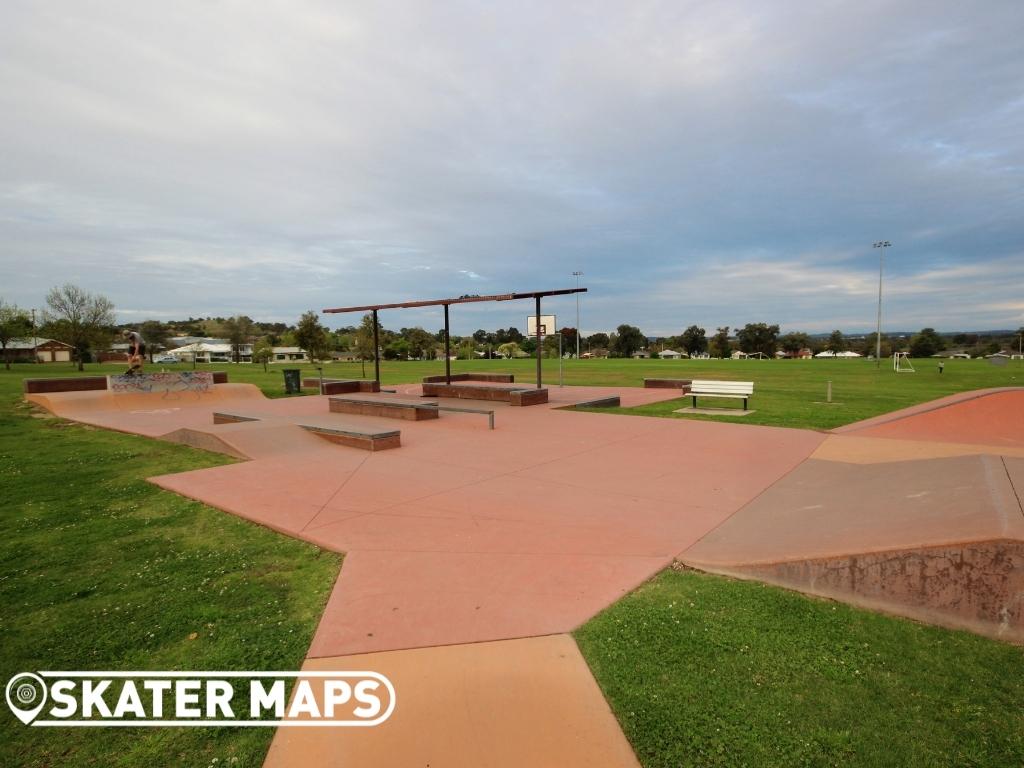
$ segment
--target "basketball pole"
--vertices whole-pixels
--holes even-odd
[[[535,304],[536,320],[535,324],[536,342],[536,389],[542,389],[542,351],[541,318],[541,298],[539,295],[535,297]]]

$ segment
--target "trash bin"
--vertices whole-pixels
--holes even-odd
[[[301,390],[301,373],[299,369],[284,369],[283,371],[286,394],[299,394]]]

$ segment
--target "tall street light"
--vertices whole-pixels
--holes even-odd
[[[576,292],[576,312],[577,318],[576,327],[576,355],[577,361],[580,357],[580,335],[581,331],[580,326],[580,294]],[[579,288],[579,279],[584,273],[581,271],[573,271],[572,275],[576,277],[576,287]]]
[[[884,253],[886,248],[891,247],[891,242],[885,240],[874,242],[873,248],[879,249],[879,283],[876,334],[876,367],[880,369],[881,333],[882,292]]]

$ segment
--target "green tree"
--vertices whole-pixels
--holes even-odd
[[[241,347],[250,342],[255,330],[255,324],[249,316],[240,315],[229,318],[223,322],[222,327],[232,348],[232,353],[235,363],[240,362],[241,354]]]
[[[366,361],[375,358],[376,354],[374,342],[374,325],[372,313],[366,313],[363,317],[359,326],[355,333],[354,352],[360,360],[362,365],[362,378],[366,377],[365,366]]]
[[[608,334],[602,332],[598,332],[587,337],[586,342],[587,340],[588,349],[606,349],[609,347],[610,341]]]
[[[680,344],[690,356],[702,354],[708,350],[708,342],[705,329],[696,325],[690,325],[683,333],[679,340]]]
[[[718,358],[726,358],[730,356],[732,351],[732,345],[729,338],[730,326],[716,328],[716,334],[713,336],[709,346],[711,353]]]
[[[8,304],[0,300],[0,348],[2,348],[6,369],[10,371],[10,361],[8,345],[12,340],[26,336],[31,332],[31,320],[28,312],[13,304]]]
[[[876,353],[877,347],[876,341],[878,337],[877,333],[872,332],[865,337],[860,347],[860,352],[866,356],[874,357]],[[896,350],[894,345],[887,335],[882,334],[881,339],[881,358],[890,358]]]
[[[110,340],[115,319],[113,302],[101,295],[89,293],[75,285],[69,283],[50,290],[46,297],[47,309],[44,313],[44,319],[53,329],[55,337],[72,346],[79,371],[84,371],[84,363],[92,347]]]
[[[635,352],[644,348],[646,344],[646,339],[639,328],[624,323],[617,328],[614,342],[610,351],[618,357],[629,357]]]
[[[306,352],[312,363],[329,359],[330,345],[328,337],[328,331],[320,322],[316,312],[310,310],[302,315],[296,328],[295,334],[297,345]]]
[[[934,329],[929,327],[923,329],[912,337],[910,343],[910,356],[914,358],[924,358],[929,357],[944,349],[945,345],[943,340]]]
[[[139,332],[145,340],[147,351],[151,364],[153,360],[153,354],[157,351],[162,351],[166,349],[170,336],[169,330],[165,324],[156,320],[147,320],[142,323],[139,328]]]
[[[832,332],[826,345],[826,349],[835,353],[844,352],[847,348],[847,342],[842,332],[837,329]]]
[[[267,370],[267,365],[273,356],[273,347],[269,339],[265,337],[256,342],[253,349],[252,359],[254,363],[261,363],[265,373]]]
[[[498,346],[497,351],[502,357],[513,359],[518,357],[523,353],[518,342],[510,341]]]
[[[773,358],[777,348],[777,342],[779,331],[779,325],[769,325],[765,323],[749,323],[737,331],[737,339],[740,349],[749,354],[760,353]]]
[[[795,356],[802,350],[810,347],[810,338],[806,333],[800,332],[791,332],[780,337],[779,342],[780,348],[790,356]]]

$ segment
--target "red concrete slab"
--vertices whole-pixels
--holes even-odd
[[[310,649],[310,657],[540,635],[570,631],[672,562],[670,557],[649,557],[411,552],[355,551],[349,552]]]
[[[891,464],[859,465],[809,460],[682,554],[683,561],[703,568],[806,559],[998,538],[1024,538],[1024,519],[1001,458],[988,456],[965,456]]]
[[[975,393],[966,393],[842,428],[841,433],[853,433],[865,437],[877,437],[955,443],[963,443],[1015,448],[1024,447],[1024,387]]]
[[[530,639],[307,660],[304,670],[372,670],[387,676],[396,689],[396,710],[386,722],[373,728],[282,728],[277,731],[264,766],[270,768],[313,766],[320,768],[407,768],[414,766],[490,768],[640,768],[638,763],[571,636],[560,635]]]

